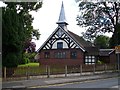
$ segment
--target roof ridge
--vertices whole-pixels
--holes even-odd
[[[116,50],[114,49],[100,49],[102,51],[103,50],[107,50],[105,51],[110,50]]]

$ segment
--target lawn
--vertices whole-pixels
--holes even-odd
[[[26,76],[28,74],[32,76],[33,75],[44,75],[42,74],[46,75],[47,74],[47,70],[46,66],[45,66],[40,65],[39,67],[39,63],[27,63],[29,64],[19,65],[18,68],[16,68],[14,72],[14,76]],[[50,67],[50,73],[53,74],[64,73],[65,69],[64,71],[64,67]],[[28,66],[29,66],[29,67],[28,68]]]
[[[39,74],[45,72],[45,68],[43,68],[39,67],[39,63],[27,63],[29,64],[24,64],[17,66],[19,67],[15,69],[14,75],[26,75],[26,73],[28,73],[31,74],[29,73],[34,74]],[[29,69],[28,67],[29,65]]]
[[[17,66],[20,67],[28,67],[29,66],[30,67],[39,66],[39,63],[27,63],[29,64],[24,64]]]
[[[37,75],[46,74],[46,66],[45,66],[40,65],[39,67],[39,63],[29,63],[27,64],[19,65],[18,68],[15,69],[14,74],[16,76],[24,76],[27,74],[25,73],[29,73],[29,75]],[[50,67],[50,71],[52,75],[53,74],[60,73],[65,71],[64,68],[65,67],[60,67],[54,66],[56,67]],[[28,66],[29,66],[29,67],[28,68]]]

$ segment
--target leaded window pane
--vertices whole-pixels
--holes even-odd
[[[45,58],[50,58],[50,52],[45,52],[44,55]]]
[[[55,52],[55,58],[66,58],[66,52]]]
[[[89,59],[89,62],[91,62],[91,59]]]
[[[76,59],[77,57],[77,52],[75,50],[73,53],[72,51],[70,56],[72,59]]]
[[[95,58],[95,56],[92,56],[92,58]]]
[[[95,64],[95,56],[85,56],[85,64]]]
[[[63,47],[63,42],[57,42],[57,47],[58,49],[62,49]]]
[[[92,58],[92,62],[95,62],[94,58],[93,60]]]
[[[91,56],[88,57],[91,58]]]
[[[84,57],[87,58],[87,56]]]

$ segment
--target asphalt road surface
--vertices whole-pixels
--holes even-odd
[[[118,78],[108,78],[110,79],[106,79],[94,80],[89,81],[79,82],[67,83],[61,84],[52,85],[44,86],[39,86],[35,88],[118,88]]]

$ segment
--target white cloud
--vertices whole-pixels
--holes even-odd
[[[1,1],[0,2],[0,7],[5,7],[7,5]]]

